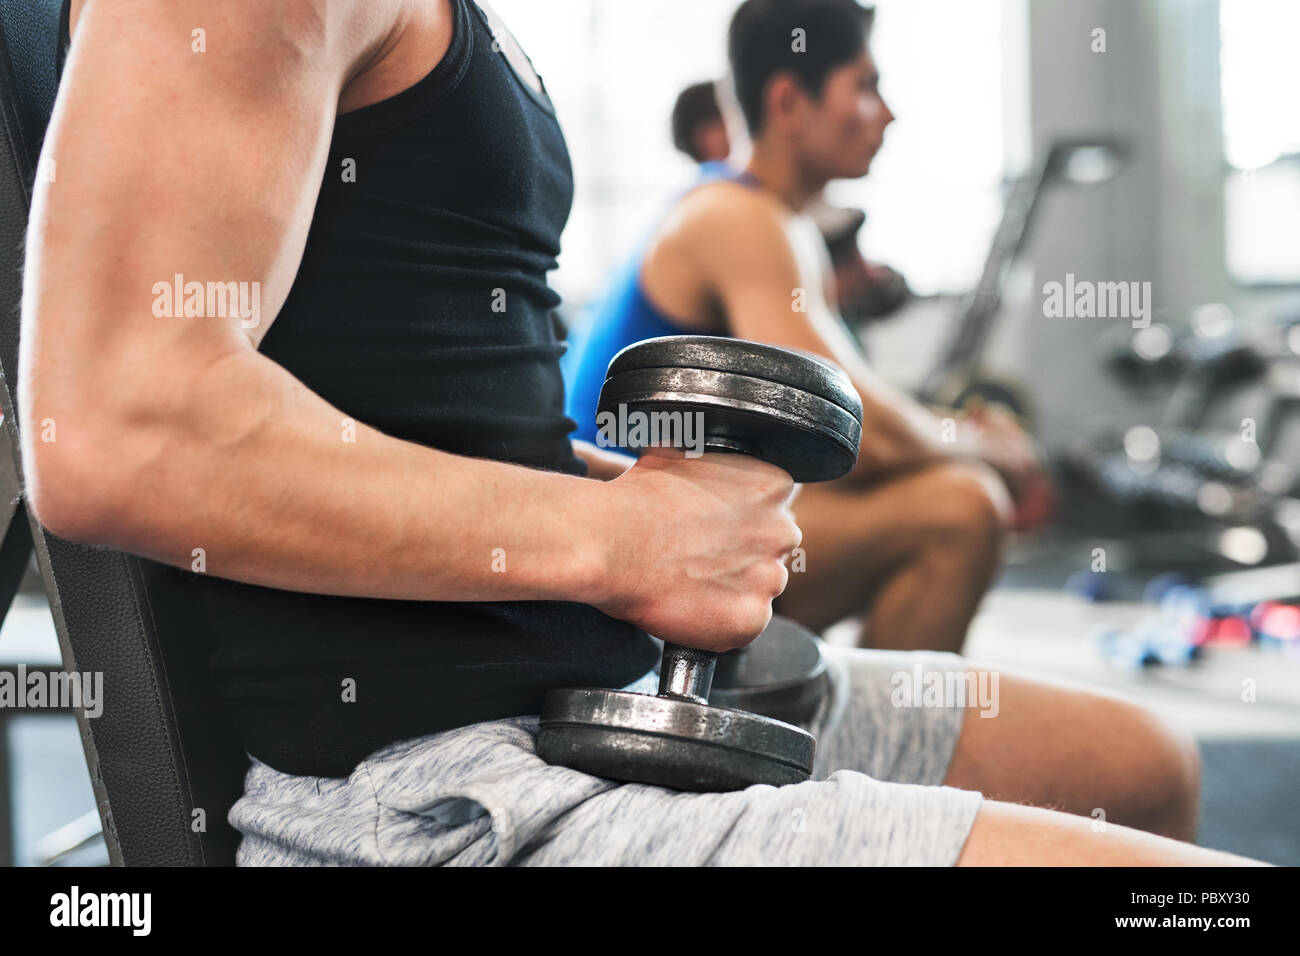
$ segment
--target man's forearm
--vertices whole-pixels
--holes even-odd
[[[858,465],[851,474],[851,478],[868,480],[921,466],[951,454],[951,449],[943,444],[941,431],[942,423],[924,407],[886,383],[873,373],[859,367],[853,369],[852,380],[863,402],[863,428]]]
[[[91,518],[70,520],[71,536],[238,581],[299,591],[383,598],[442,600],[562,599],[595,602],[605,587],[603,548],[619,524],[613,513],[619,492],[601,482],[449,454],[387,436],[343,415],[270,360],[248,348],[231,353],[201,372],[154,384],[153,395],[186,391],[183,403],[137,400],[115,416],[102,412],[92,420],[97,430],[109,432],[96,447],[98,472],[85,465],[76,494],[87,500]],[[91,425],[93,410],[67,407],[54,414],[71,428]],[[56,447],[29,441],[29,460],[38,460]],[[46,501],[67,499],[68,488],[39,496]],[[55,512],[75,516],[77,508],[59,507]],[[51,466],[45,478],[61,475]]]

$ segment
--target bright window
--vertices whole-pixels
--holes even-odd
[[[1220,0],[1222,118],[1224,154],[1231,168],[1225,183],[1226,242],[1228,273],[1239,282],[1259,284],[1300,284],[1300,105],[1300,56],[1295,48],[1300,34],[1300,4],[1293,0]]]

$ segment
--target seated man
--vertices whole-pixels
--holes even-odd
[[[608,362],[620,348],[647,337],[686,333],[727,335],[815,352],[844,366],[864,401],[863,446],[857,471],[838,481],[805,489],[794,508],[804,535],[804,560],[797,562],[777,609],[817,631],[853,615],[865,621],[858,643],[879,648],[961,650],[969,623],[998,570],[1002,535],[1022,491],[1043,477],[1029,442],[1008,417],[995,413],[945,422],[884,382],[867,366],[836,310],[827,251],[810,212],[829,180],[865,176],[893,116],[879,94],[876,69],[866,43],[872,15],[853,2],[831,3],[818,8],[819,37],[807,32],[806,48],[797,44],[798,30],[811,31],[800,3],[758,2],[742,4],[732,23],[729,40],[732,82],[753,143],[746,170],[723,177],[711,174],[682,196],[618,277],[581,342],[582,354],[571,362],[569,413],[579,423],[579,437],[594,442],[596,401]]]
[[[809,213],[816,223],[828,248],[833,272],[837,308],[851,326],[890,315],[906,301],[910,292],[903,277],[890,267],[865,261],[858,247],[857,234],[866,219],[862,210],[837,208],[819,197],[810,204]],[[671,116],[673,146],[699,164],[702,177],[709,178],[735,172],[726,164],[732,150],[725,119],[718,104],[715,83],[701,82],[686,87],[676,98]]]
[[[60,172],[37,182],[27,249],[18,409],[31,508],[52,533],[165,562],[169,604],[188,606],[185,635],[214,642],[213,675],[254,763],[229,820],[243,833],[239,863],[919,863],[1229,863],[1237,859],[1181,843],[1195,834],[1196,746],[1131,703],[1002,673],[996,720],[956,707],[891,707],[890,674],[917,666],[966,670],[957,656],[835,649],[833,694],[814,721],[822,745],[813,781],[710,795],[618,783],[545,763],[534,753],[538,705],[550,687],[640,685],[657,657],[647,631],[695,648],[742,647],[766,626],[799,533],[789,515],[790,477],[765,463],[725,454],[689,459],[669,449],[634,463],[569,441],[547,283],[573,192],[564,140],[541,81],[495,15],[473,0],[231,0],[217,7],[200,0],[73,0],[71,48],[43,154]],[[238,312],[208,308],[203,283],[251,283]],[[202,53],[190,43],[198,24],[209,38]]]

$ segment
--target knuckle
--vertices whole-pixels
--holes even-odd
[[[784,563],[779,561],[775,563],[774,582],[775,586],[772,595],[774,597],[782,593],[785,589],[788,583],[789,572]]]
[[[787,516],[788,527],[787,530],[787,539],[789,543],[786,549],[787,552],[795,550],[801,545],[803,534],[800,527],[791,516]]]
[[[786,511],[777,516],[764,536],[764,542],[768,547],[769,553],[774,553],[783,557],[799,546],[802,540],[802,531],[791,515]]]

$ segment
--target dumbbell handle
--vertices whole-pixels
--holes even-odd
[[[663,650],[660,673],[659,696],[707,704],[718,656],[716,652],[687,647],[665,642]]]
[[[716,652],[687,647],[665,642],[661,661],[660,674],[659,696],[691,701],[703,704],[707,703],[718,657]],[[705,437],[704,449],[709,452],[727,452],[759,457],[754,450],[742,441],[728,436],[710,434]]]

